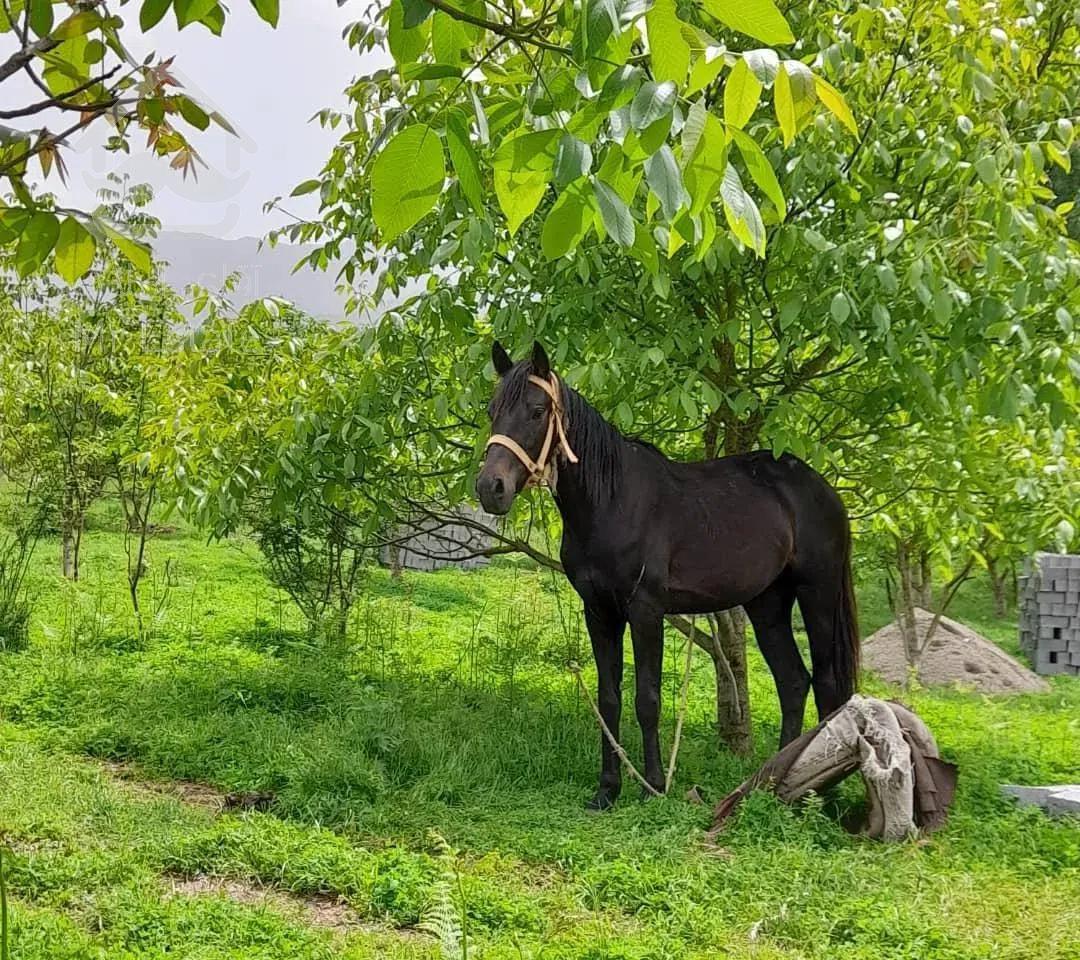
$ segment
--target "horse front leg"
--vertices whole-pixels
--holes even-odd
[[[621,688],[623,669],[623,638],[626,622],[622,616],[612,611],[585,607],[585,617],[597,669],[598,685],[598,707],[605,723],[615,739],[619,737],[621,713]],[[601,729],[601,768],[598,789],[587,805],[588,809],[603,810],[613,806],[621,790],[621,761],[605,734]]]
[[[645,766],[644,777],[657,792],[664,793],[665,775],[661,757],[659,735],[660,698],[663,656],[663,613],[651,610],[647,612],[632,612],[630,622],[634,655],[636,692],[635,707],[642,734]],[[649,795],[643,788],[643,796]]]

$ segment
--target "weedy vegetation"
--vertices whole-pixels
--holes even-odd
[[[255,546],[240,537],[212,544],[184,526],[153,541],[146,594],[167,566],[171,584],[139,640],[122,578],[123,540],[104,506],[92,518],[79,583],[65,583],[54,572],[53,543],[44,544],[29,567],[27,587],[38,597],[26,649],[0,655],[0,815],[8,896],[10,956],[25,960],[140,957],[465,958],[903,958],[1076,957],[1080,940],[1080,824],[1016,808],[999,796],[998,783],[1063,781],[1080,771],[1080,682],[1056,677],[1050,693],[1002,699],[949,690],[906,691],[962,774],[957,804],[947,829],[930,839],[888,846],[849,836],[838,822],[862,800],[857,783],[793,810],[764,795],[750,797],[716,845],[705,843],[710,810],[681,799],[693,784],[711,801],[735,785],[771,751],[780,728],[774,690],[762,661],[751,658],[755,755],[737,758],[714,743],[711,666],[695,660],[677,776],[670,797],[640,803],[630,790],[609,815],[584,812],[599,747],[595,719],[566,668],[571,659],[588,663],[577,604],[563,581],[522,561],[500,560],[483,571],[391,575],[368,568],[346,631],[313,636],[298,609],[265,580]],[[221,889],[178,894],[170,881],[204,877],[345,902],[355,922],[330,928],[264,900],[240,900]],[[1010,649],[1015,621],[994,619],[989,585],[973,580],[957,598],[953,612]],[[670,746],[685,654],[678,634],[667,644],[664,743]],[[891,619],[883,589],[868,580],[859,589],[865,631]],[[268,810],[230,809],[225,795],[270,794]],[[191,780],[220,790],[221,804],[193,802],[182,786]],[[865,687],[877,695],[897,695],[868,676]],[[628,724],[627,750],[638,749]]]

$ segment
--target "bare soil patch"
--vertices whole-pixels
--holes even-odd
[[[215,813],[220,812],[228,807],[227,794],[209,785],[187,780],[160,780],[148,779],[135,764],[122,761],[102,761],[101,766],[109,776],[142,793],[174,797],[184,803]]]
[[[168,894],[174,896],[222,896],[241,904],[264,907],[296,920],[343,935],[357,931],[373,934],[387,934],[404,937],[418,937],[423,935],[418,932],[372,923],[361,918],[357,911],[341,898],[328,894],[302,895],[248,881],[214,876],[198,875],[193,877],[168,876],[166,880]]]
[[[924,649],[916,671],[919,682],[925,686],[960,686],[987,694],[1011,694],[1044,692],[1050,689],[1046,681],[972,629],[943,616],[928,645]],[[862,643],[862,659],[864,666],[886,681],[899,684],[905,681],[908,670],[902,632],[898,623],[894,622],[877,631]],[[916,623],[920,638],[925,638],[934,617],[933,613],[916,608]]]

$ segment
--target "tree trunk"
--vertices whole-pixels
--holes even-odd
[[[128,527],[125,537],[125,549],[127,556],[127,571],[130,597],[140,639],[144,638],[144,625],[138,592],[139,584],[146,571],[146,550],[149,532],[150,516],[156,486],[151,484],[144,498],[131,497],[131,511],[128,516]],[[132,537],[137,537],[133,546]]]
[[[991,557],[987,557],[987,566],[992,589],[995,617],[1002,619],[1007,615],[1008,610],[1007,595],[1008,569],[1002,569]]]
[[[921,651],[919,642],[915,612],[917,596],[913,573],[910,543],[898,537],[896,543],[896,555],[899,578],[899,594],[896,613],[904,641],[906,662],[910,670],[917,666]]]
[[[933,606],[933,583],[930,550],[924,549],[920,552],[919,563],[919,578],[918,603],[923,609],[930,610]]]
[[[740,607],[716,614],[717,629],[714,634],[714,644],[719,648],[711,654],[716,672],[717,728],[719,740],[736,753],[749,753],[753,742],[747,677],[746,634],[747,618]],[[757,445],[763,419],[760,410],[745,417],[738,417],[722,403],[707,419],[703,436],[705,458],[710,459],[719,455],[721,443],[724,455],[733,455],[750,451]],[[734,342],[719,337],[713,343],[713,351],[717,361],[718,371],[714,384],[721,390],[733,390],[737,379],[737,366]],[[728,316],[734,313],[736,292],[729,285],[725,307]]]
[[[747,754],[752,751],[753,741],[750,719],[746,649],[746,617],[741,606],[716,614],[716,628],[713,634],[714,649],[712,657],[716,673],[717,731],[719,739],[736,754]]]
[[[79,557],[81,538],[82,516],[75,492],[69,483],[65,488],[61,512],[60,524],[61,530],[62,573],[65,578],[75,581],[79,580]]]

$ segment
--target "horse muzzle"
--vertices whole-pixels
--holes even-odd
[[[496,471],[484,471],[477,477],[476,488],[483,509],[490,514],[502,516],[509,512],[516,494],[516,485],[511,478]]]

